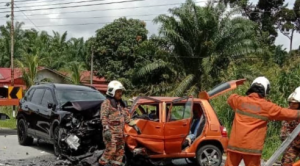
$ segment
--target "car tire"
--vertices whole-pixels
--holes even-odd
[[[60,127],[59,129],[59,126],[56,126],[53,131],[53,140],[54,154],[56,157],[59,157],[61,153],[58,143],[59,131]]]
[[[26,124],[26,120],[24,119],[19,119],[17,125],[17,127],[18,141],[20,145],[27,146],[32,145],[33,141],[33,138],[29,136],[28,135],[28,128]]]
[[[222,153],[220,149],[216,146],[212,145],[205,145],[197,150],[196,157],[198,165],[203,166],[209,165],[214,166],[220,166],[222,163]]]

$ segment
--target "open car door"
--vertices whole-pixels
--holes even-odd
[[[166,124],[165,122],[164,131],[164,135],[165,153],[167,154],[178,153],[182,151],[182,146],[183,142],[188,134],[189,134],[190,128],[190,124],[192,115],[193,105],[193,97],[183,97],[185,98],[181,98],[174,100],[166,105],[167,115]]]
[[[134,136],[135,141],[136,140],[148,149],[156,153],[162,154],[164,151],[164,145],[163,124],[160,119],[163,117],[161,115],[162,109],[160,109],[162,106],[161,101],[155,99],[150,97],[139,97],[134,100],[131,110],[130,109],[131,118],[135,120],[136,124],[139,128],[142,134],[138,135],[137,134],[137,133],[133,128],[126,124],[125,126],[125,130],[126,134]],[[147,117],[148,117],[148,112],[144,110],[142,110],[143,106],[149,105],[149,104],[156,108],[157,110],[158,121],[153,121],[153,120],[149,118],[143,118],[139,116],[143,114]],[[133,142],[127,142],[128,146],[131,147],[135,147],[137,143]],[[138,110],[141,114],[137,114],[139,113],[137,112]]]
[[[199,98],[202,99],[211,100],[213,98],[223,94],[229,91],[236,89],[239,85],[243,85],[246,80],[247,79],[241,79],[237,80],[233,80],[228,82],[222,83],[218,85],[208,92],[206,92],[204,91],[199,93]]]

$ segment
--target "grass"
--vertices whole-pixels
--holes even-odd
[[[0,128],[5,128],[16,129],[16,119],[13,117],[12,106],[8,107],[0,107],[0,113],[3,113],[9,116],[10,118],[11,119],[4,120],[0,120]]]

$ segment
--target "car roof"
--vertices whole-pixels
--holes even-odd
[[[66,84],[52,83],[44,83],[46,84],[35,85],[31,86],[36,88],[39,87],[45,87],[59,89],[65,90],[68,89],[77,90],[92,91],[98,91],[92,87],[81,85]]]
[[[164,102],[169,103],[167,102],[172,102],[174,100],[182,98],[180,97],[161,97],[151,96],[147,97],[149,96],[146,97],[140,96],[137,102],[137,103],[141,104],[142,103],[151,103]],[[202,99],[196,98],[195,98],[192,100],[196,101],[196,100],[198,101]],[[132,99],[134,100],[137,98]]]

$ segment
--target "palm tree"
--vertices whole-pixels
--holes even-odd
[[[25,54],[22,59],[22,62],[21,60],[17,60],[16,62],[18,67],[20,67],[22,71],[22,77],[25,84],[27,88],[28,88],[35,84],[36,79],[38,70],[38,67],[42,64],[43,60],[44,59],[39,58],[39,56],[37,55],[33,55]]]
[[[0,26],[0,46],[1,54],[0,52],[1,58],[0,65],[5,67],[9,67],[10,65],[11,47],[11,42],[10,31],[11,23],[9,22],[7,22],[6,26]],[[16,22],[14,28],[15,26],[14,35],[14,58],[20,58],[20,56],[23,52],[24,54],[24,43],[26,43],[24,40],[24,30],[22,30],[22,26],[25,24],[22,22]]]
[[[70,62],[72,63],[68,63],[70,64],[64,68],[61,69],[61,71],[69,73],[66,75],[70,78],[66,80],[71,82],[69,83],[76,84],[81,84],[81,73],[83,70],[83,64],[78,62]]]
[[[62,68],[67,63],[66,58],[67,58],[69,53],[68,51],[69,46],[69,42],[67,39],[67,32],[65,32],[61,35],[57,32],[53,31],[54,36],[51,39],[51,41],[49,45],[49,55],[47,58],[47,66],[52,69],[56,69],[57,70]]]
[[[259,48],[255,38],[255,31],[256,25],[252,22],[246,19],[239,17],[232,17],[240,10],[236,9],[226,12],[226,6],[222,3],[217,4],[215,7],[213,3],[209,3],[204,7],[198,7],[192,0],[188,0],[180,7],[169,9],[171,16],[163,14],[154,19],[155,23],[161,23],[160,34],[172,44],[173,48],[170,52],[167,60],[161,60],[160,63],[154,62],[142,67],[138,73],[149,74],[158,69],[167,68],[177,72],[178,77],[173,81],[175,83],[175,87],[168,95],[176,96],[189,95],[197,95],[198,91],[207,88],[219,80],[216,77],[220,76],[220,71],[226,68],[232,59],[238,58],[261,51]]]

